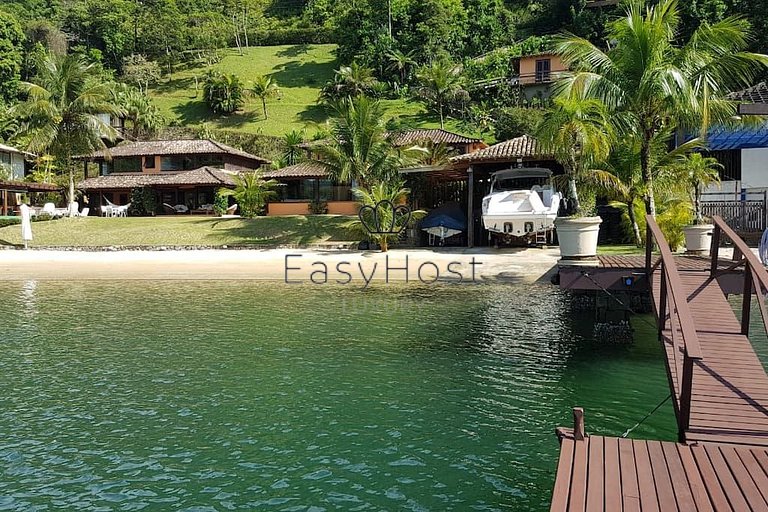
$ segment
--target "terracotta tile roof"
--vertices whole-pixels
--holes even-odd
[[[482,139],[468,137],[441,129],[414,129],[391,132],[386,133],[391,139],[394,146],[399,147],[407,146],[427,140],[437,144],[441,143],[450,144],[470,144],[483,142]],[[328,142],[329,138],[319,140],[310,141],[297,145],[304,149],[311,149]]]
[[[474,152],[461,155],[451,158],[451,162],[465,162],[472,163],[512,161],[518,159],[525,159],[548,158],[551,156],[538,153],[537,140],[527,134],[514,139],[508,140]]]
[[[269,160],[251,154],[216,141],[205,139],[181,139],[177,140],[164,140],[135,142],[96,152],[88,157],[79,157],[84,158],[102,159],[106,158],[108,153],[111,157],[128,157],[162,155],[212,154],[226,154],[245,158],[263,164],[269,164]]]
[[[96,190],[129,189],[147,186],[183,186],[187,185],[231,187],[235,186],[234,173],[211,167],[203,167],[192,171],[166,172],[156,174],[138,173],[114,173],[104,176],[89,178],[78,183],[77,188],[84,190]]]
[[[400,147],[413,144],[427,140],[437,144],[441,143],[450,144],[470,144],[482,142],[481,139],[468,137],[441,129],[415,129],[403,131],[393,132],[390,135],[392,139],[393,145]]]
[[[0,181],[0,190],[4,190],[25,191],[34,192],[57,191],[61,189],[59,186],[52,184],[18,181]]]
[[[266,179],[295,178],[300,178],[305,177],[309,178],[316,177],[324,177],[328,174],[325,168],[322,164],[316,162],[308,161],[279,169],[264,172],[262,176]]]
[[[743,90],[731,93],[727,97],[728,99],[752,103],[768,103],[768,85],[765,81]]]

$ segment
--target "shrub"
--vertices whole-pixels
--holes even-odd
[[[314,215],[323,214],[328,214],[328,203],[324,201],[311,201],[308,206],[309,213]]]
[[[218,189],[215,197],[214,202],[213,209],[216,214],[220,216],[225,214],[228,207],[228,203],[227,194],[222,191],[227,189]]]
[[[147,187],[139,187],[132,189],[131,198],[130,214],[137,216],[154,216],[160,206],[157,193],[154,189]]]
[[[21,220],[20,217],[18,218],[0,218],[0,228],[13,225],[20,224]]]
[[[237,75],[231,74],[227,75],[214,71],[209,71],[206,76],[203,90],[204,94],[204,98],[211,111],[218,114],[231,114],[243,106],[244,102],[244,87],[242,82]]]
[[[519,107],[508,107],[499,109],[495,116],[496,121],[494,127],[494,133],[496,140],[503,141],[515,138],[525,134],[531,135],[534,134],[537,127],[543,116],[543,111],[538,109]]]
[[[251,41],[258,45],[267,46],[307,44],[327,44],[334,43],[334,35],[332,30],[320,27],[315,27],[311,28],[295,28],[252,31],[249,36]]]

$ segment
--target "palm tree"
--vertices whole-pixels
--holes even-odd
[[[638,246],[642,246],[644,241],[634,206],[642,203],[645,187],[640,166],[640,137],[636,134],[632,133],[623,137],[612,145],[610,154],[602,165],[598,164],[599,168],[617,178],[605,192],[610,199],[625,206],[632,229],[634,242]],[[654,185],[663,196],[678,195],[681,184],[687,183],[686,179],[681,180],[678,176],[679,172],[670,172],[671,169],[680,170],[680,164],[686,161],[686,155],[691,151],[701,149],[703,145],[702,139],[694,139],[685,143],[670,151],[668,142],[671,134],[669,130],[663,130],[651,142],[651,169]]]
[[[321,93],[321,98],[326,101],[330,102],[345,98],[353,98],[368,94],[377,87],[378,81],[374,76],[372,69],[353,62],[350,66],[343,66],[336,70],[333,81],[329,82],[323,89]]]
[[[640,138],[640,169],[645,188],[643,200],[648,214],[655,215],[656,211],[651,163],[652,140],[662,131],[671,127],[682,129],[695,128],[705,133],[710,123],[729,123],[736,112],[736,103],[725,99],[726,93],[752,84],[762,67],[768,64],[768,56],[745,52],[749,39],[749,25],[743,18],[731,17],[718,23],[701,25],[685,45],[676,45],[680,18],[677,0],[661,0],[655,4],[641,0],[629,0],[624,17],[610,24],[606,39],[611,41],[611,49],[604,51],[585,39],[566,33],[555,39],[555,50],[569,67],[575,71],[558,84],[560,95],[583,96],[603,101],[624,130],[636,132]]]
[[[701,197],[704,188],[720,182],[719,172],[723,167],[714,157],[706,157],[699,153],[692,153],[680,162],[672,171],[673,176],[686,185],[693,206],[694,216],[694,224],[699,225],[705,223],[701,205]]]
[[[296,164],[301,157],[302,150],[301,150],[300,146],[304,141],[304,132],[293,130],[293,131],[286,133],[283,138],[286,148],[283,154],[283,159],[286,165],[290,166]]]
[[[165,125],[165,120],[159,110],[152,102],[148,96],[140,90],[136,88],[122,84],[114,84],[115,97],[114,102],[124,110],[126,120],[129,121],[127,129],[130,138],[137,139],[143,137],[151,138],[157,135]]]
[[[551,154],[564,168],[569,200],[569,213],[578,215],[582,214],[578,190],[581,185],[593,185],[606,189],[611,187],[617,180],[615,176],[598,168],[597,164],[607,159],[613,138],[613,133],[607,111],[602,103],[596,100],[586,99],[556,98],[550,110],[546,112],[538,127],[536,136],[541,146],[542,153]]]
[[[387,69],[398,73],[401,85],[405,84],[408,74],[409,69],[417,63],[413,58],[414,50],[404,54],[400,49],[395,49],[387,52],[387,57],[390,63]]]
[[[436,143],[431,140],[419,141],[417,145],[408,149],[414,153],[414,160],[419,164],[426,166],[438,166],[447,164],[454,153],[448,145],[444,143]]]
[[[279,95],[279,87],[272,77],[267,75],[260,75],[254,80],[254,84],[251,91],[255,96],[261,99],[265,119],[268,118],[266,99]]]
[[[244,102],[244,90],[242,82],[237,75],[231,74],[227,75],[214,71],[209,71],[206,77],[204,88],[204,98],[209,107],[214,113],[221,114],[230,114],[241,108]]]
[[[329,122],[331,127],[331,136],[329,141],[317,148],[318,157],[316,161],[324,166],[332,178],[339,182],[346,183],[357,182],[360,187],[397,177],[402,160],[388,138],[384,123],[384,109],[379,101],[361,96],[357,98],[347,98],[333,104],[334,116]]]
[[[269,200],[278,197],[274,189],[278,186],[278,182],[272,179],[268,180],[264,180],[260,172],[252,171],[254,172],[242,172],[235,177],[235,187],[233,190],[229,189],[225,189],[220,192],[222,196],[233,196],[237,202],[242,216],[246,218],[252,218],[260,214],[261,211]]]
[[[345,227],[354,231],[358,231],[368,236],[380,245],[382,252],[387,252],[390,243],[397,240],[399,233],[411,223],[424,216],[425,212],[419,210],[406,215],[398,210],[398,205],[404,205],[410,192],[401,180],[394,180],[389,182],[379,182],[368,188],[358,188],[354,190],[355,195],[363,208],[359,217],[348,223]],[[383,233],[369,233],[370,228],[380,231],[390,231]]]
[[[103,116],[121,116],[122,110],[115,104],[111,85],[105,80],[96,66],[86,62],[78,55],[60,56],[49,54],[38,64],[38,70],[33,82],[23,82],[22,86],[28,98],[16,107],[16,113],[23,119],[22,132],[29,137],[28,149],[35,153],[55,155],[69,172],[69,202],[75,201],[73,155],[88,154],[105,149],[105,140],[114,140],[117,134],[108,121],[104,121]]]
[[[438,60],[420,68],[417,72],[417,78],[420,85],[417,91],[420,97],[439,114],[441,130],[444,127],[444,111],[447,106],[456,101],[469,99],[469,94],[463,87],[464,82],[460,66],[444,60]]]

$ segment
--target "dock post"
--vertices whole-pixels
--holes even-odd
[[[585,435],[584,410],[580,407],[575,407],[573,409],[574,431],[573,430],[574,440],[579,441],[584,439]]]
[[[719,255],[720,236],[721,232],[720,226],[716,224],[713,232],[710,252],[711,258],[710,277],[714,279],[716,275],[718,263]]]
[[[467,201],[467,245],[470,249],[474,247],[474,234],[475,236],[474,222],[474,168],[470,165],[467,171],[467,192],[468,196]]]
[[[753,283],[752,271],[747,261],[745,268],[744,275],[743,302],[742,305],[741,328],[741,334],[748,337],[749,331],[749,326],[751,314],[751,299]]]

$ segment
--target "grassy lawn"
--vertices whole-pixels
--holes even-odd
[[[91,217],[59,220],[33,223],[33,246],[86,247],[117,246],[202,246],[245,245],[249,246],[304,245],[321,242],[340,242],[354,240],[342,226],[352,217],[325,215],[311,216],[260,217],[253,219],[223,219],[215,217],[177,216],[110,218]],[[0,228],[0,245],[17,245],[22,243],[20,226],[16,225]]]
[[[634,245],[599,245],[597,251],[598,255],[634,255],[645,254],[645,249]]]
[[[168,120],[184,126],[194,126],[208,123],[212,128],[235,130],[250,133],[279,136],[293,130],[305,130],[308,137],[323,127],[328,117],[324,109],[316,103],[322,86],[331,79],[339,65],[334,54],[335,45],[284,45],[247,48],[242,56],[234,49],[224,50],[222,60],[210,68],[202,65],[187,67],[179,66],[176,72],[151,89],[150,93],[155,103]],[[242,111],[228,116],[218,116],[211,113],[202,98],[202,90],[204,77],[209,68],[238,75],[248,89],[252,86],[254,78],[260,75],[271,75],[279,85],[281,96],[268,100],[268,119],[264,118],[260,100],[256,98],[250,98]],[[404,127],[437,128],[439,123],[436,117],[427,113],[421,104],[404,100],[384,100],[388,116],[397,118]],[[455,121],[448,121],[446,129],[470,135],[476,135]],[[198,90],[194,89],[197,77]]]

